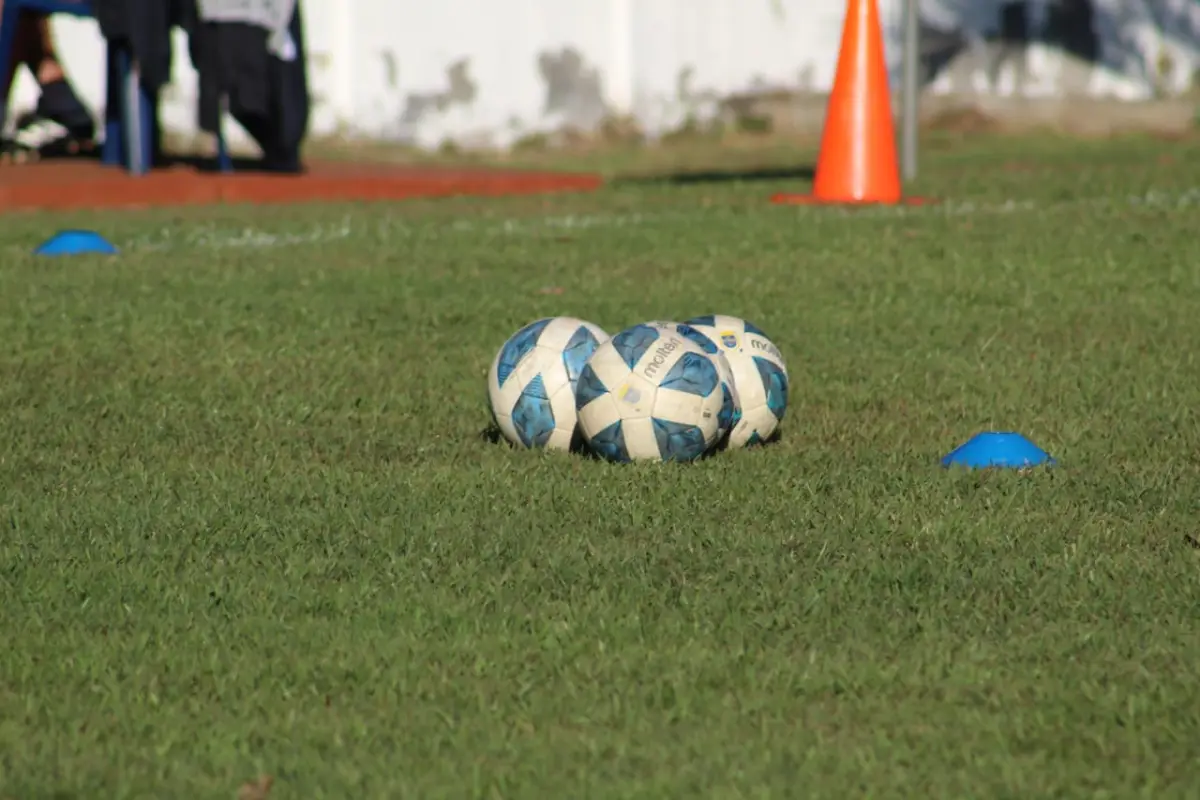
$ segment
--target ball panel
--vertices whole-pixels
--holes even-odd
[[[716,391],[706,397],[664,389],[660,389],[656,396],[653,417],[659,420],[673,422],[698,428],[702,433],[707,447],[715,444],[720,433],[719,422],[722,400],[721,394]]]
[[[711,330],[701,330],[700,323],[716,322],[717,317],[711,316],[695,318],[686,323],[664,322],[647,323],[660,328],[676,331],[695,344],[700,346],[716,368],[722,399],[722,412],[718,418],[718,439],[724,439],[740,416],[740,399],[732,369],[721,347],[714,338],[718,334]],[[736,338],[725,343],[732,346],[736,346]]]
[[[746,334],[757,336],[765,339],[769,339],[768,335],[755,325],[748,321],[743,321],[743,329]]]
[[[538,340],[540,344],[561,352],[566,349],[573,339],[579,336],[580,329],[586,330],[598,343],[607,340],[608,336],[601,328],[590,322],[574,317],[554,317],[540,335]]]
[[[552,370],[557,366],[556,361],[552,354],[547,358],[548,350],[534,346],[516,366],[510,376],[510,381],[523,386],[549,369]]]
[[[685,352],[676,361],[659,384],[661,388],[688,393],[703,397],[711,394],[717,389],[719,381],[717,370],[711,359],[704,355],[692,352]]]
[[[713,355],[719,353],[719,348],[711,338],[695,327],[685,324],[680,324],[677,328],[678,332],[702,348],[706,354]]]
[[[494,362],[493,367],[489,374],[488,387],[488,393],[489,403],[493,418],[505,440],[513,444],[519,444],[521,440],[511,419],[512,410],[520,396],[522,387],[518,380],[510,380],[501,388],[496,378],[496,366],[498,362]]]
[[[718,435],[724,438],[741,417],[741,402],[740,393],[730,362],[724,353],[719,353],[711,357],[715,364],[721,381],[722,393],[722,412],[725,416],[722,424],[720,425]]]
[[[719,349],[713,340],[703,332],[690,324],[667,321],[652,321],[645,324],[660,330],[678,334],[699,346],[707,354],[712,355],[718,353]]]
[[[743,352],[753,357],[767,357],[777,362],[780,367],[786,369],[782,353],[776,345],[768,339],[755,335],[747,334],[744,341]]]
[[[572,383],[577,381],[586,361],[593,353],[600,343],[596,336],[588,327],[581,325],[573,333],[563,349],[562,357],[567,374]]]
[[[766,393],[758,371],[752,359],[736,352],[726,355],[737,390],[741,407],[747,409],[766,404]]]
[[[614,390],[613,397],[617,400],[619,412],[623,418],[630,419],[646,418],[650,416],[655,403],[656,387],[648,381],[635,374],[631,374],[623,384]]]
[[[651,417],[623,418],[624,437],[627,453],[632,460],[643,461],[657,461],[662,459]]]
[[[555,429],[555,418],[549,397],[541,375],[536,375],[523,389],[512,409],[512,424],[522,444],[527,447],[545,447]]]
[[[590,437],[621,419],[614,396],[610,394],[605,394],[594,400],[578,411],[578,419],[579,427],[586,437]]]
[[[772,436],[779,426],[780,420],[776,418],[766,405],[743,409],[743,417],[733,428],[729,438],[729,447],[734,448],[743,447],[764,442]]]
[[[627,463],[632,460],[627,450],[623,430],[623,424],[621,420],[617,421],[599,431],[590,438],[590,445],[596,453],[610,461],[621,463]]]
[[[743,329],[738,319],[720,315],[709,315],[693,318],[685,323],[704,335],[711,341],[720,346],[724,352],[735,351],[740,348]]]
[[[520,393],[521,387],[518,381],[509,381],[502,385],[498,381],[497,369],[498,361],[489,372],[488,385],[488,392],[489,400],[494,411],[506,413],[510,410]]]
[[[660,457],[665,461],[692,461],[703,455],[710,443],[703,430],[696,426],[652,417],[651,421]]]
[[[553,317],[541,332],[538,338],[538,344],[557,351],[563,350],[574,333],[584,322],[574,317]]]
[[[653,386],[659,385],[675,365],[688,352],[707,358],[697,346],[674,332],[665,332],[664,336],[657,341],[652,349],[647,352],[636,366],[635,373]]]
[[[620,332],[610,340],[615,350],[621,357],[628,369],[633,370],[642,357],[659,338],[659,332],[647,325],[637,325]]]
[[[766,405],[777,420],[782,421],[787,408],[788,398],[788,380],[786,372],[777,364],[763,357],[754,357],[753,362],[758,372],[762,383],[766,390]]]
[[[503,387],[522,360],[536,345],[541,332],[549,325],[552,319],[548,318],[533,322],[518,331],[504,344],[499,353],[497,359],[496,379],[499,386]]]
[[[561,351],[553,348],[545,347],[540,344],[526,361],[538,367],[538,372],[542,377],[548,394],[552,396],[564,387],[570,387],[572,382],[562,359]]]
[[[722,401],[721,410],[718,415],[718,435],[721,435],[731,430],[734,424],[740,417],[740,412],[734,399],[733,394],[728,384],[723,383],[721,387],[722,395]]]
[[[557,390],[548,386],[551,406],[556,422],[555,429],[546,446],[551,449],[570,450],[576,437],[578,425],[578,417],[575,405],[575,393],[569,382],[565,381]]]
[[[575,403],[577,409],[582,409],[597,399],[609,393],[609,389],[597,375],[592,364],[588,363],[581,370],[575,389]]]
[[[586,364],[610,391],[614,391],[629,379],[631,370],[625,363],[623,358],[610,341],[600,346]]]

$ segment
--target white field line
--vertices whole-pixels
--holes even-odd
[[[625,228],[695,219],[697,213],[712,213],[698,208],[625,213],[571,214],[540,217],[479,220],[460,219],[439,223],[424,222],[413,224],[398,218],[366,221],[344,216],[335,223],[317,226],[302,232],[273,232],[247,227],[234,228],[214,225],[206,228],[166,228],[119,243],[121,249],[134,251],[258,249],[271,249],[333,243],[365,234],[383,242],[413,238],[427,239],[462,234],[507,235],[536,235],[562,231]],[[1140,195],[1083,197],[1049,202],[1015,199],[992,202],[949,201],[925,206],[884,206],[854,209],[800,207],[792,210],[799,214],[816,214],[852,219],[991,216],[1034,212],[1043,213],[1084,207],[1105,208],[1133,207],[1172,209],[1200,206],[1200,188],[1171,191],[1152,190]]]
[[[347,216],[334,225],[318,226],[301,233],[272,233],[251,228],[194,228],[181,232],[166,227],[157,232],[130,240],[120,247],[127,250],[147,251],[181,249],[266,249],[333,242],[348,238],[354,234],[351,219]]]

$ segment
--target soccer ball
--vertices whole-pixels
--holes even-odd
[[[691,461],[705,454],[717,440],[723,397],[720,377],[714,362],[700,345],[676,331],[642,323],[621,332],[599,346],[583,368],[576,390],[576,404],[581,434],[595,452],[611,461],[622,462],[637,460]]]
[[[500,349],[492,363],[488,376],[488,395],[494,419],[505,439],[518,446],[556,450],[569,450],[575,442],[577,430],[575,388],[584,364],[600,344],[608,339],[608,335],[596,325],[570,316],[539,319],[517,331]]]
[[[718,417],[718,431],[717,438],[718,444],[723,443],[741,416],[740,402],[734,376],[729,362],[719,346],[705,334],[687,324],[670,321],[652,321],[645,324],[664,330],[677,332],[702,347],[716,366],[721,383],[722,399],[722,407]]]
[[[763,331],[751,323],[739,318],[721,315],[711,315],[688,319],[685,324],[699,331],[718,345],[728,361],[736,383],[741,413],[740,418],[734,425],[728,441],[728,447],[737,448],[762,443],[773,435],[784,417],[788,403],[789,378],[782,353]]]

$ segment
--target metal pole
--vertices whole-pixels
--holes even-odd
[[[123,117],[126,128],[125,138],[128,169],[131,174],[138,175],[144,174],[149,168],[143,157],[146,143],[143,136],[144,114],[145,109],[142,100],[142,86],[140,78],[140,68],[130,52],[122,51],[121,60],[122,65],[127,68],[124,80],[124,102]]]
[[[904,0],[902,99],[903,100],[901,148],[902,176],[905,181],[911,181],[916,178],[918,166],[918,129],[920,84],[919,67],[920,60],[919,35],[919,0]]]

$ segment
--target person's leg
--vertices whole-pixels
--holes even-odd
[[[24,35],[25,50],[23,62],[34,75],[41,90],[37,108],[37,114],[61,125],[76,139],[91,140],[94,135],[94,120],[74,91],[66,76],[57,53],[48,17],[44,15],[25,15],[28,20],[28,29],[23,28],[18,31]]]
[[[95,124],[91,115],[78,97],[67,79],[57,53],[48,16],[28,13],[21,15],[14,40],[12,64],[7,75],[10,89],[18,66],[25,65],[39,84],[40,94],[36,110],[19,121],[15,147],[19,149],[75,152],[91,144],[95,134]],[[66,130],[66,136],[49,137],[45,130],[47,121]]]
[[[21,14],[18,18],[17,29],[13,37],[9,63],[4,66],[5,96],[11,103],[11,93],[18,69],[36,58],[40,45],[41,35],[37,15]],[[0,159],[7,161],[11,159],[22,161],[28,156],[31,148],[18,140],[22,121],[18,119],[17,126],[18,137],[14,138],[4,137],[0,142]],[[0,0],[0,11],[3,7],[3,0]]]

